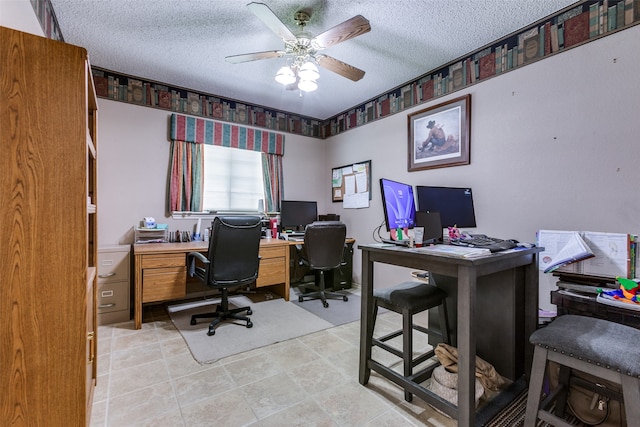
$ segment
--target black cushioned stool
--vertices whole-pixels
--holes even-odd
[[[447,294],[441,289],[433,285],[422,282],[403,282],[391,288],[374,290],[373,296],[374,303],[371,327],[368,332],[371,339],[372,346],[377,346],[403,359],[404,375],[419,383],[430,377],[432,371],[437,365],[432,366],[413,375],[413,368],[419,364],[434,356],[434,349],[413,358],[413,337],[412,330],[416,330],[429,335],[439,335],[444,343],[450,344],[446,305]],[[379,306],[402,315],[403,319],[403,328],[379,338],[373,338],[373,332]],[[442,331],[413,324],[413,315],[437,307],[438,309]],[[403,347],[402,351],[387,344],[386,341],[401,335],[403,336]],[[373,370],[391,370],[373,361],[376,366]],[[405,390],[405,401],[412,401],[412,394]]]
[[[621,385],[628,427],[640,427],[640,330],[624,325],[605,320],[582,316],[564,315],[557,318],[547,326],[534,332],[530,337],[530,342],[535,345],[524,426],[533,427],[539,418],[555,426],[572,427],[568,423],[561,419],[562,413],[555,415],[546,410],[550,403],[556,399],[556,408],[563,408],[566,400],[566,386],[571,368]],[[545,374],[545,367],[548,360],[556,362],[560,365],[560,384],[542,403],[540,400]]]

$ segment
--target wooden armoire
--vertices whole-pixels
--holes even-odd
[[[89,424],[93,394],[96,382],[96,296],[97,216],[96,168],[97,104],[87,53],[83,48],[6,28],[0,26],[0,425],[5,426],[80,426]]]

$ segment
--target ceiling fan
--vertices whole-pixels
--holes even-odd
[[[277,35],[283,40],[285,49],[228,56],[224,59],[230,63],[240,63],[271,58],[288,57],[290,66],[281,68],[276,76],[276,80],[291,89],[296,88],[306,91],[317,89],[315,80],[320,76],[314,63],[328,70],[354,81],[358,81],[365,75],[364,71],[334,58],[318,52],[329,47],[369,32],[371,28],[368,20],[362,16],[358,15],[315,36],[305,31],[305,27],[310,18],[310,13],[303,11],[297,11],[294,16],[300,31],[295,34],[279,19],[267,5],[262,3],[252,2],[246,6]]]

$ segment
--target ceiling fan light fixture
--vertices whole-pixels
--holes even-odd
[[[318,69],[311,61],[306,61],[301,67],[298,74],[301,79],[313,81],[317,80],[320,77]]]
[[[318,87],[317,83],[313,80],[309,80],[300,78],[301,79],[298,84],[298,89],[305,92],[310,92],[316,90]]]
[[[289,66],[282,66],[278,71],[274,79],[279,83],[286,85],[292,84],[296,81],[296,77],[294,73]]]

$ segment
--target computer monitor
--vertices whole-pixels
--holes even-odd
[[[385,222],[387,231],[394,230],[400,228],[413,228],[415,225],[415,215],[416,211],[413,190],[413,186],[383,178],[381,178],[380,182]]]
[[[280,223],[281,231],[304,231],[304,228],[309,224],[317,220],[318,215],[317,210],[317,201],[299,201],[281,200],[280,219]]]
[[[471,188],[442,187],[434,186],[416,186],[418,206],[419,211],[434,212],[439,212],[441,221],[443,227],[475,228],[476,224],[472,192]]]

